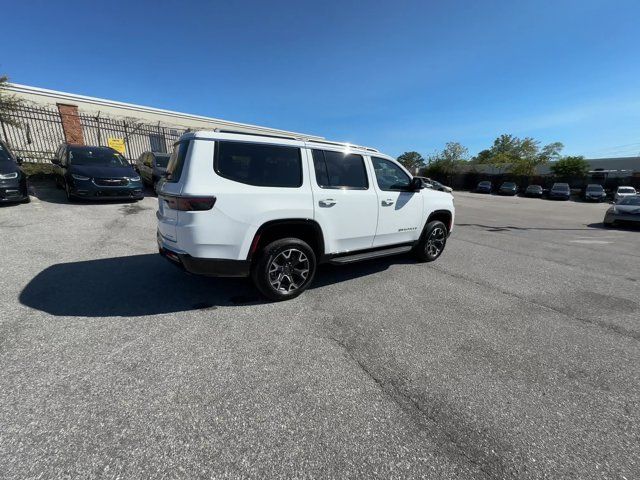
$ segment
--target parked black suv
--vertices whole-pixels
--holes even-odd
[[[14,155],[6,143],[0,140],[0,203],[19,202],[29,202],[29,198],[27,182],[27,177],[20,168],[22,160]]]
[[[54,160],[57,186],[65,190],[68,200],[71,201],[82,198],[95,200],[102,199],[133,199],[138,200],[143,198],[143,187],[140,176],[120,153],[110,147],[64,144],[59,147]]]
[[[165,173],[169,161],[170,155],[166,153],[152,152],[145,152],[136,160],[136,168],[145,184],[152,186],[155,192],[157,182],[162,178]]]

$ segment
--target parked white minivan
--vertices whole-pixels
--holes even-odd
[[[453,228],[455,212],[452,195],[424,188],[420,179],[412,177],[406,169],[392,158],[372,148],[319,140],[218,131],[200,131],[184,134],[176,144],[168,165],[166,177],[159,187],[157,240],[160,254],[190,273],[214,276],[251,276],[258,289],[269,299],[282,300],[296,297],[312,283],[318,263],[344,264],[377,257],[412,252],[419,261],[432,261],[439,257]]]

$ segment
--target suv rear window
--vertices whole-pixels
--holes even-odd
[[[359,155],[353,154],[345,154],[333,151],[313,150],[312,152],[317,184],[322,188],[357,189],[368,189],[368,180],[363,158]]]
[[[167,174],[166,181],[173,183],[178,182],[180,179],[189,145],[189,140],[183,140],[175,144],[173,153],[171,155],[166,170]]]
[[[221,141],[216,144],[214,168],[219,175],[230,180],[255,186],[296,188],[302,186],[302,170],[300,148],[294,147],[226,141]]]

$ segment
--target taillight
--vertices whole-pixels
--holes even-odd
[[[163,195],[163,199],[171,209],[183,211],[204,211],[212,209],[215,203],[216,198],[212,196],[173,196]]]

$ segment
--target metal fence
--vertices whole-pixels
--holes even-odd
[[[83,131],[85,145],[108,145],[108,138],[117,138],[124,139],[126,150],[125,157],[131,161],[135,161],[143,152],[150,151],[166,153],[171,152],[174,144],[184,132],[184,130],[142,123],[132,118],[121,120],[95,115],[80,114],[79,116]]]
[[[37,106],[20,106],[9,114],[9,118],[19,125],[11,125],[5,122],[0,122],[0,137],[8,143],[14,152],[27,162],[48,163],[53,157],[58,146],[65,141],[61,117],[57,109]],[[171,152],[173,145],[185,131],[182,129],[144,123],[133,118],[117,119],[110,117],[80,113],[79,117],[85,145],[108,146],[109,138],[123,139],[125,143],[125,157],[131,162],[138,158],[140,154],[146,151]]]
[[[42,163],[49,161],[53,156],[56,149],[65,139],[60,114],[55,108],[20,106],[16,110],[11,112],[8,116],[17,126],[12,125],[4,122],[0,122],[0,132],[3,138],[10,146],[14,152],[26,161]]]

